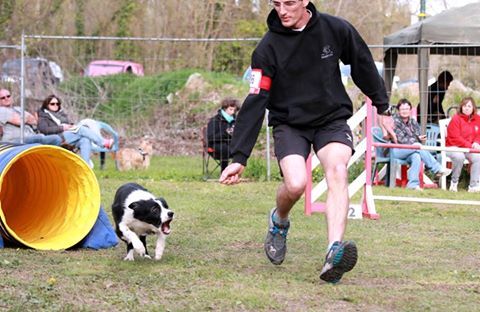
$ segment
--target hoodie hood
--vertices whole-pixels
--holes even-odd
[[[275,9],[272,9],[268,16],[267,20],[267,24],[270,31],[277,33],[289,34],[295,35],[301,32],[283,26],[279,17]],[[317,11],[314,5],[310,1],[306,8],[312,13],[312,15],[307,24],[305,29],[310,28],[315,24],[316,24],[318,20],[318,16]]]

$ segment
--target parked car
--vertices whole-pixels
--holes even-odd
[[[62,70],[59,65],[44,58],[36,57],[38,58],[24,58],[25,74],[24,80],[25,84],[25,95],[27,99],[42,100],[48,95],[56,92],[58,85],[62,82],[64,77]],[[4,83],[11,84],[10,88],[19,90],[20,86],[21,68],[21,58],[7,60],[3,63],[1,69],[0,80]]]
[[[84,72],[84,75],[91,77],[109,75],[124,73],[129,73],[133,74],[137,76],[144,76],[144,70],[143,65],[133,62],[128,61],[106,60],[97,60],[89,63],[87,67]]]
[[[58,85],[63,79],[63,73],[59,65],[52,61],[42,58],[24,58],[26,80],[40,77],[43,83],[55,84]],[[1,80],[5,82],[17,82],[20,80],[21,68],[21,60],[20,58],[8,60],[2,64]]]

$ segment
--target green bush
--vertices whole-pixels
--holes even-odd
[[[227,42],[220,44],[215,48],[214,54],[213,71],[228,72],[233,74],[242,75],[251,62],[251,55],[257,43],[253,41],[246,41],[242,42],[239,41],[235,42]],[[256,38],[262,37],[266,30],[266,25],[262,22],[251,20],[241,20],[236,23],[235,28],[234,36],[241,38],[249,37]]]
[[[251,179],[257,181],[268,181],[267,170],[267,163],[265,158],[257,157],[251,157],[248,161],[247,166],[243,175],[246,178]],[[277,163],[274,158],[270,163],[271,172],[270,175],[270,181],[280,181],[281,177]]]
[[[201,74],[208,84],[207,89],[201,91],[206,93],[213,91],[227,93],[231,96],[235,96],[239,98],[246,93],[246,85],[236,76],[225,73],[208,72],[194,69],[184,69],[171,72],[167,72],[151,76],[140,77],[128,74],[123,74],[95,77],[73,77],[63,83],[60,87],[67,106],[73,109],[79,116],[94,118],[118,125],[123,126],[133,125],[140,114],[144,123],[145,116],[149,116],[146,122],[155,121],[154,110],[166,104],[168,94],[174,94],[182,89],[190,75],[196,72]],[[187,100],[192,103],[191,112],[205,110],[205,104],[215,106],[219,103],[205,103],[201,101],[205,96],[198,91],[190,94]],[[183,106],[171,107],[173,113],[184,110]],[[179,100],[178,104],[186,104]]]
[[[81,114],[94,117],[107,115],[118,117],[130,115],[132,111],[137,112],[142,112],[149,111],[151,107],[160,104],[165,104],[167,95],[180,89],[184,86],[187,79],[196,70],[190,69],[164,73],[152,76],[139,77],[128,74],[123,74],[95,77],[74,77],[68,80],[61,85],[61,91],[66,94],[70,106],[75,107]]]

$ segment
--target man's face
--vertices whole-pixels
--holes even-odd
[[[410,105],[407,104],[403,104],[399,106],[398,111],[400,117],[403,118],[409,118],[411,114],[411,109]]]
[[[306,10],[305,8],[308,4],[308,0],[273,0],[272,4],[278,15],[280,19],[283,26],[289,28],[300,28],[304,25],[300,25],[301,20]]]
[[[12,100],[10,92],[7,90],[4,89],[0,90],[0,106],[11,106],[12,102]]]

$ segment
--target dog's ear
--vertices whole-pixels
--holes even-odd
[[[133,210],[137,209],[139,206],[140,205],[136,202],[133,202],[127,207]]]
[[[160,214],[161,207],[159,207],[161,206],[157,204],[159,203],[155,203],[150,209],[151,212],[155,214]]]
[[[161,197],[159,198],[156,199],[156,200],[161,202],[162,206],[167,209],[169,208],[169,207],[165,199]]]

